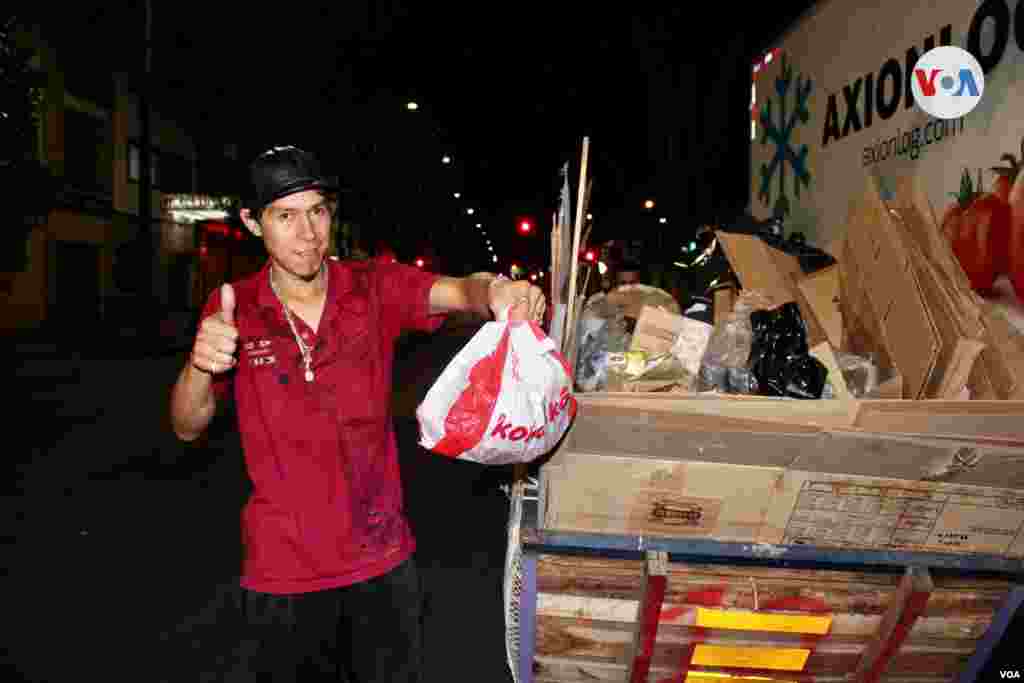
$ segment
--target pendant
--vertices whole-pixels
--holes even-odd
[[[310,369],[306,369],[305,374],[305,381],[308,382],[312,382],[314,379],[314,372]]]

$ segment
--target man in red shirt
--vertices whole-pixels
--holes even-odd
[[[336,183],[322,174],[315,156],[294,147],[276,147],[262,154],[250,166],[251,189],[241,216],[248,229],[263,240],[270,259],[259,273],[216,290],[208,300],[190,358],[171,393],[171,415],[176,434],[185,441],[197,439],[213,419],[218,403],[234,394],[247,468],[254,490],[241,515],[245,553],[241,582],[247,619],[258,635],[257,659],[242,665],[248,673],[272,673],[277,680],[416,681],[421,668],[420,591],[412,555],[415,543],[405,516],[390,405],[394,342],[404,329],[437,330],[447,312],[474,311],[484,316],[512,305],[517,317],[541,319],[546,303],[538,287],[482,273],[463,278],[443,277],[397,263],[336,261],[327,257]]]

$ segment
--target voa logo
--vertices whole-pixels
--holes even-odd
[[[1000,672],[1000,677],[1003,679],[1020,679],[1021,677],[1020,672],[1015,670],[1005,670]]]
[[[984,90],[984,74],[978,61],[966,50],[953,46],[940,46],[932,49],[925,53],[914,67],[911,89],[916,104],[931,116],[942,119],[955,119],[964,116],[976,107]]]

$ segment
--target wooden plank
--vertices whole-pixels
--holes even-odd
[[[584,136],[582,144],[581,162],[577,197],[576,216],[574,226],[569,268],[570,272],[565,340],[562,351],[566,355],[571,367],[575,367],[577,348],[576,350],[575,332],[577,321],[577,299],[579,295],[578,271],[583,219],[585,212],[584,200],[586,191],[589,148],[589,137]]]
[[[870,400],[860,402],[853,423],[854,427],[874,432],[891,432],[943,434],[996,438],[1017,439],[1024,437],[1024,401],[988,400],[954,401],[896,401]]]
[[[904,642],[917,620],[924,612],[934,588],[929,572],[925,569],[917,567],[908,567],[876,635],[865,651],[854,674],[854,680],[858,683],[876,683]]]
[[[638,606],[633,648],[628,679],[629,683],[642,683],[647,681],[650,668],[667,581],[668,567],[668,555],[662,551],[647,551],[642,580],[642,591]]]
[[[744,421],[739,423],[730,423],[743,428],[755,428],[762,422],[789,424],[793,426],[792,431],[816,431],[822,428],[852,426],[856,416],[857,404],[836,400],[790,400],[773,397],[730,395],[686,395],[605,393],[601,394],[581,394],[577,396],[580,417],[593,413],[603,418],[616,418],[620,422],[636,414],[630,411],[649,411],[655,414],[668,413],[714,416]],[[777,425],[765,428],[778,432]]]
[[[614,624],[632,624],[637,601],[559,594],[539,593],[538,618],[561,620],[578,625],[586,625],[590,628],[614,628]],[[952,608],[945,609],[931,606],[931,601],[925,615],[916,621],[909,639],[921,644],[950,647],[957,641],[971,641],[981,637],[991,622],[995,610],[981,607],[987,599],[968,602],[970,611],[959,613]],[[867,613],[843,612],[833,613],[831,631],[822,640],[842,643],[865,643],[876,634],[882,619],[877,603],[886,598],[869,595],[870,601],[864,606]],[[691,603],[666,601],[660,617],[662,629],[690,629],[695,625],[698,606]],[[777,642],[793,642],[793,638],[786,634],[760,634],[755,637],[737,633],[730,633],[731,638],[738,640],[761,639]],[[736,600],[730,589],[722,593],[722,604],[737,603],[745,605],[751,601],[744,599]],[[998,605],[1005,598],[1006,592],[1001,592],[991,600]],[[850,610],[858,607],[854,599],[844,600]],[[959,604],[957,599],[939,598],[951,605]],[[784,594],[784,591],[768,591],[765,596]],[[939,597],[940,591],[933,594],[933,602]],[[713,591],[704,591],[707,596],[715,595]],[[692,593],[701,593],[698,587]]]

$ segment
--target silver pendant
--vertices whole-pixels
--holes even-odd
[[[312,382],[314,379],[314,374],[312,370],[310,369],[306,369],[305,374],[305,378],[306,382]]]

